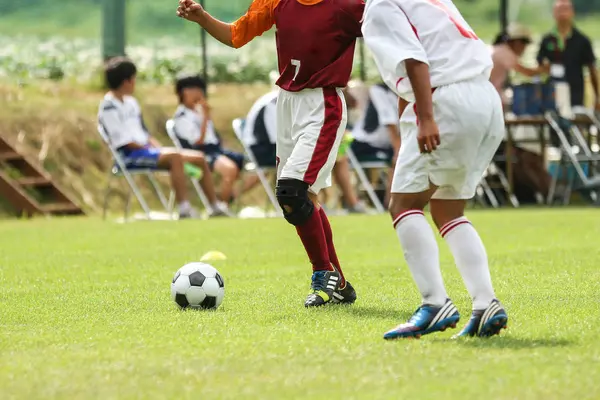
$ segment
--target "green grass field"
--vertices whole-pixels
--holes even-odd
[[[408,317],[420,301],[387,216],[332,218],[338,248],[348,276],[360,295],[356,305],[306,310],[302,304],[308,289],[309,267],[294,230],[282,220],[223,220],[118,224],[94,219],[58,219],[0,222],[0,398],[5,399],[294,399],[298,398],[365,399],[413,398],[428,399],[600,399],[600,250],[600,218],[597,209],[558,209],[550,210],[473,211],[469,214],[488,246],[496,289],[510,314],[509,330],[489,340],[450,341],[451,332],[427,336],[420,340],[383,342],[382,332]],[[226,296],[222,307],[215,312],[178,311],[170,298],[170,281],[177,268],[211,250],[221,250],[229,260],[214,264],[226,278]],[[445,244],[440,241],[443,272],[449,291],[466,321],[471,304]]]

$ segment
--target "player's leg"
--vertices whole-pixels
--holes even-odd
[[[454,200],[432,199],[430,203],[430,208],[434,221],[438,227],[442,236],[448,245],[467,289],[473,301],[473,312],[470,320],[466,327],[456,336],[488,336],[499,333],[500,329],[506,326],[507,316],[502,306],[496,298],[492,284],[485,247],[478,233],[472,224],[464,215],[464,210],[466,206],[466,200]]]
[[[447,329],[449,327],[455,327],[460,317],[456,308],[449,299],[444,285],[439,263],[439,252],[434,231],[426,219],[423,210],[437,188],[430,180],[429,171],[431,167],[431,155],[420,155],[417,141],[418,129],[413,109],[411,108],[404,113],[401,123],[402,144],[395,168],[389,208],[393,221],[393,225],[403,250],[406,262],[422,297],[422,304],[408,321],[385,333],[384,339],[394,339],[410,337],[419,337],[426,334]],[[439,150],[445,146],[443,138]]]
[[[504,136],[504,126],[501,105],[496,93],[492,89],[491,85],[485,84],[464,84],[460,91],[466,94],[467,103],[475,101],[480,107],[478,112],[470,116],[468,110],[474,108],[476,104],[466,104],[462,106],[465,119],[463,123],[465,132],[469,132],[460,146],[460,156],[463,161],[466,172],[462,180],[456,180],[453,185],[441,188],[435,193],[430,203],[430,207],[433,219],[454,256],[455,262],[473,302],[473,313],[469,322],[458,336],[487,336],[499,333],[502,328],[506,326],[507,316],[503,308],[496,298],[492,284],[486,250],[482,241],[475,228],[464,215],[467,200],[475,195],[476,188]],[[461,107],[460,101],[454,107]],[[481,110],[490,110],[482,114]]]
[[[385,333],[384,339],[394,339],[410,337],[419,337],[423,335],[455,327],[460,318],[458,311],[447,295],[440,269],[439,260],[439,251],[434,232],[425,217],[423,210],[429,199],[436,189],[432,184],[427,190],[417,193],[392,193],[389,207],[394,223],[394,227],[404,252],[405,259],[422,297],[422,304],[408,321]]]
[[[312,264],[313,274],[310,293],[305,303],[307,307],[323,305],[333,300],[333,292],[347,286],[340,267],[333,266],[330,255],[328,241],[333,245],[333,238],[327,236],[323,224],[324,219],[328,223],[326,215],[320,212],[321,208],[315,197],[321,189],[330,185],[331,173],[344,131],[346,121],[345,104],[339,92],[326,89],[322,91],[312,90],[295,94],[281,92],[278,101],[278,127],[277,150],[280,163],[278,170],[277,197],[287,221],[294,225]],[[302,131],[294,132],[291,126],[302,126]],[[292,115],[295,120],[292,125]]]

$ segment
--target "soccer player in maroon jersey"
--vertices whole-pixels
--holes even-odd
[[[334,247],[331,227],[324,211],[316,199],[320,190],[331,185],[331,174],[347,121],[347,111],[341,88],[347,85],[351,72],[356,38],[361,36],[361,21],[365,3],[361,0],[254,0],[245,15],[231,24],[215,19],[193,0],[179,0],[178,16],[197,23],[220,42],[238,49],[275,25],[280,77],[276,83],[281,89],[277,104],[277,152],[278,177],[276,194],[286,220],[295,227],[313,267],[311,291],[305,302],[306,307],[320,306],[330,302],[353,303],[357,297],[354,289],[345,279]]]

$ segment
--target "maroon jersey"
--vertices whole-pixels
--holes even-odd
[[[277,82],[278,86],[287,91],[297,92],[307,88],[346,87],[351,74],[356,38],[361,36],[361,21],[365,4],[362,0],[255,0],[246,14],[232,25],[232,42],[235,47],[241,47],[254,37],[261,34],[275,24],[280,77]]]

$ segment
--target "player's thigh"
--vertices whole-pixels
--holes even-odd
[[[294,100],[294,114],[292,130],[292,135],[294,146],[290,155],[282,169],[281,177],[301,180],[309,184],[312,192],[317,193],[324,188],[331,186],[331,175],[345,131],[347,120],[347,114],[345,102],[341,90],[331,89],[321,89],[317,90],[310,90],[297,96]]]
[[[436,103],[437,114],[436,119],[440,131],[441,145],[432,155],[433,160],[430,175],[431,181],[439,187],[433,197],[435,199],[461,200],[473,197],[477,184],[483,173],[481,159],[487,159],[486,168],[493,153],[488,157],[488,134],[492,117],[495,113],[493,103],[485,82],[469,82],[464,84],[453,85],[440,93]],[[473,183],[475,175],[479,176]]]

